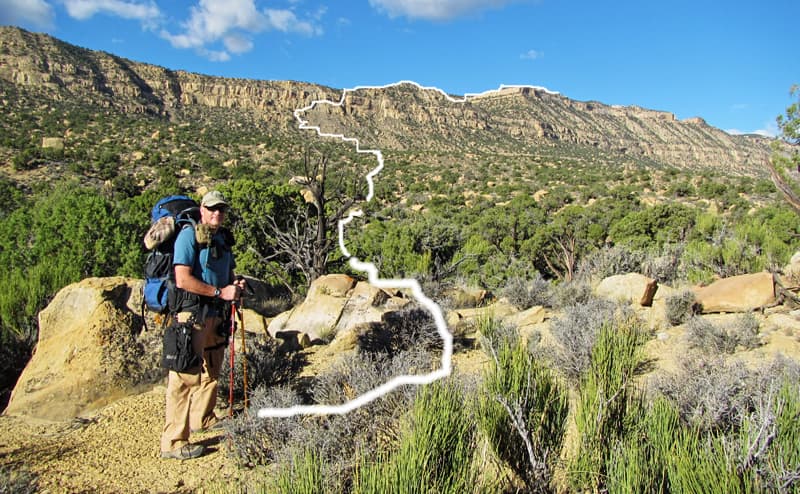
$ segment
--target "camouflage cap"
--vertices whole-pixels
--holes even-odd
[[[221,192],[213,190],[206,193],[203,197],[201,201],[201,206],[206,207],[211,207],[219,205],[228,206],[228,204]]]

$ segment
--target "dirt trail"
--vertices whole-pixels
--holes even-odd
[[[228,455],[224,431],[215,431],[192,435],[190,441],[204,444],[208,451],[200,458],[184,461],[160,459],[159,440],[164,418],[165,386],[156,386],[151,390],[138,395],[125,397],[105,407],[86,419],[76,419],[69,423],[52,423],[14,416],[0,415],[0,466],[15,469],[23,468],[36,476],[40,493],[96,493],[100,494],[137,493],[185,493],[224,492],[224,487],[252,481],[262,473],[238,467],[235,459]],[[480,351],[454,354],[452,366],[462,372],[477,372],[487,359]],[[310,352],[310,362],[319,365],[319,357]],[[217,415],[224,415],[228,411],[217,409]]]
[[[86,419],[77,419],[70,423],[46,423],[10,416],[0,416],[0,465],[15,469],[24,468],[38,477],[39,493],[166,493],[203,492],[204,488],[222,485],[241,478],[249,472],[237,469],[235,460],[227,455],[224,435],[222,431],[193,434],[191,440],[205,445],[208,453],[197,459],[182,461],[161,459],[158,444],[163,421],[165,393],[164,386],[156,386],[153,390],[119,400]]]

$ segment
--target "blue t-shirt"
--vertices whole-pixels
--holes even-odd
[[[216,232],[209,243],[200,249],[195,236],[194,227],[185,227],[178,233],[174,247],[173,265],[182,265],[191,266],[193,276],[210,285],[221,288],[232,283],[231,274],[235,267],[235,261],[230,248],[225,246],[224,237],[220,232]]]

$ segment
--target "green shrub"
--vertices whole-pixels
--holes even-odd
[[[484,374],[482,385],[478,391],[477,412],[478,422],[496,456],[522,479],[529,490],[539,492],[552,490],[552,477],[561,449],[565,433],[568,402],[566,389],[559,384],[552,372],[532,357],[513,332],[501,336],[496,334],[494,340],[487,340],[492,358],[491,362]]]
[[[359,494],[381,494],[390,492],[401,494],[451,493],[455,494],[474,492],[479,490],[477,469],[473,468],[473,455],[475,447],[475,432],[471,418],[463,405],[464,397],[453,384],[434,383],[421,389],[413,408],[410,418],[403,429],[397,447],[391,451],[374,457],[363,452],[354,475],[352,492]]]
[[[578,438],[578,452],[570,461],[567,474],[570,486],[577,491],[603,489],[607,481],[609,465],[613,462],[613,445],[623,440],[636,424],[642,409],[642,395],[635,390],[633,379],[636,371],[642,363],[641,347],[647,335],[640,322],[633,317],[617,318],[613,323],[604,323],[601,327],[591,354],[590,369],[581,377],[578,405],[575,416]]]

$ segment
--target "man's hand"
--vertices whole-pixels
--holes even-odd
[[[240,296],[242,289],[235,283],[226,286],[220,289],[220,298],[227,301],[231,301],[238,300]]]

